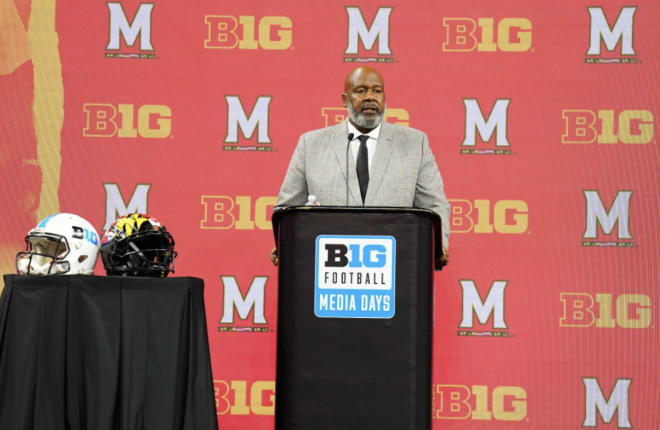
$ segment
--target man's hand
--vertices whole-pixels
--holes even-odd
[[[273,247],[273,248],[270,253],[270,259],[273,265],[277,266],[279,262],[278,253],[277,247]]]
[[[443,267],[447,265],[449,260],[449,255],[447,250],[443,245],[442,250],[442,255],[437,258],[439,259],[437,259],[440,266],[441,267]]]

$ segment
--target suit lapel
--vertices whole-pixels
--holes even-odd
[[[347,172],[346,161],[348,146],[348,131],[345,121],[336,126],[331,136],[331,144],[335,151],[336,158],[344,179],[345,181]],[[349,190],[352,198],[348,201],[356,201],[361,202],[361,198],[359,188],[359,184],[357,180],[357,175],[355,171],[355,163],[352,154],[348,153]]]
[[[388,168],[389,161],[391,157],[394,146],[394,135],[392,127],[387,123],[383,121],[374,156],[372,162],[369,177],[369,183],[365,200],[365,206],[372,206],[374,199],[384,175]],[[357,183],[357,177],[355,182]]]

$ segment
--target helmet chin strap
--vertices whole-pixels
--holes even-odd
[[[28,273],[29,263],[29,258],[20,258],[17,263],[17,272],[20,274],[24,275]]]
[[[57,269],[57,265],[49,263],[45,263],[41,265],[36,264],[38,263],[34,263],[30,266],[32,271],[32,266],[36,266],[37,272],[39,274],[43,275],[56,274],[60,272]],[[50,269],[50,274],[49,272]]]
[[[27,258],[23,258],[19,260],[17,269],[19,273],[24,274],[47,275],[53,275],[61,273],[64,273],[68,270],[63,270],[64,263],[68,266],[68,262],[63,262],[63,264],[57,264],[57,262],[53,262],[51,267],[51,262],[47,262],[43,264],[38,263],[33,259]]]
[[[23,273],[30,274],[43,275],[47,275],[51,265],[51,263],[40,264],[35,261],[28,261],[31,259],[22,259],[21,264]],[[51,274],[55,274],[58,272],[51,270]]]

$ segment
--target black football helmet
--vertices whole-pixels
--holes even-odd
[[[108,276],[128,276],[167,277],[170,272],[174,274],[174,260],[177,254],[174,250],[175,243],[173,237],[161,223],[154,218],[144,214],[135,213],[118,218],[105,233],[101,245],[101,257]]]

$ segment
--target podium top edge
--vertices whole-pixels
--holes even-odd
[[[439,214],[429,209],[402,207],[379,207],[357,206],[285,206],[275,208],[272,217],[272,227],[275,238],[275,243],[277,243],[278,229],[280,222],[280,218],[289,214],[296,213],[336,213],[371,214],[412,214],[422,216],[430,217],[434,225],[438,232],[440,231],[441,222]]]
[[[432,210],[420,208],[398,207],[384,207],[376,206],[372,207],[366,206],[283,206],[285,207],[274,207],[273,218],[280,218],[284,213],[299,212],[315,212],[322,213],[326,212],[349,213],[408,213],[422,215],[427,215],[433,217],[439,217],[439,215]]]

